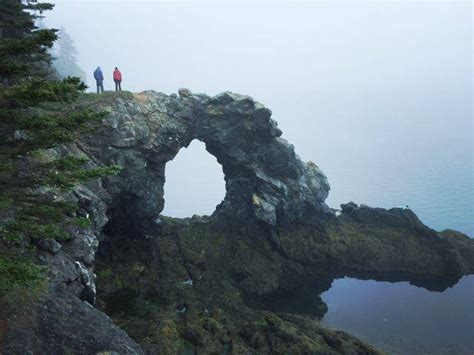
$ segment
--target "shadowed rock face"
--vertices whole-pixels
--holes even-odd
[[[283,139],[275,121],[270,118],[271,111],[249,97],[231,93],[225,93],[212,97],[188,94],[184,97],[168,96],[151,91],[135,95],[129,100],[117,99],[107,107],[111,114],[106,120],[102,134],[92,137],[85,147],[95,158],[107,163],[114,162],[124,166],[124,174],[104,185],[114,195],[127,196],[135,212],[142,216],[158,217],[164,206],[163,194],[165,164],[174,158],[180,149],[188,146],[194,138],[205,143],[207,151],[214,156],[222,166],[226,183],[226,197],[215,214],[226,214],[236,219],[246,220],[253,217],[272,226],[297,223],[303,220],[317,222],[332,216],[332,212],[324,202],[328,194],[329,185],[325,176],[315,163],[303,163],[295,153],[293,146]]]
[[[84,302],[68,293],[59,291],[45,296],[38,303],[30,299],[22,309],[10,309],[4,306],[0,310],[0,318],[7,320],[2,327],[7,329],[0,342],[2,353],[9,354],[23,354],[29,351],[39,354],[61,354],[65,353],[80,354],[93,354],[101,352],[114,352],[122,354],[139,354],[143,353],[142,349],[122,330],[113,324],[112,320],[104,314],[99,312],[88,303]]]
[[[405,280],[432,290],[441,290],[454,284],[462,275],[474,272],[474,242],[462,233],[451,231],[437,232],[427,227],[409,210],[372,208],[351,203],[344,205],[338,218],[324,203],[330,189],[327,179],[314,163],[301,161],[290,144],[284,140],[269,110],[249,97],[227,92],[213,97],[181,90],[181,96],[157,93],[86,95],[79,104],[109,113],[100,130],[77,144],[59,149],[54,153],[86,156],[92,165],[119,164],[124,168],[119,175],[79,187],[62,197],[67,201],[77,201],[80,206],[79,214],[92,220],[91,228],[71,230],[71,240],[38,244],[38,261],[49,267],[50,282],[47,295],[24,309],[8,312],[10,328],[4,349],[35,351],[35,343],[45,352],[59,352],[60,347],[79,353],[111,351],[139,353],[142,348],[154,353],[310,353],[378,353],[375,349],[342,332],[325,329],[316,321],[326,309],[321,300],[311,311],[311,317],[297,315],[299,300],[312,296],[300,287],[310,285],[323,292],[336,277],[349,276],[392,281]],[[166,163],[174,158],[182,147],[188,146],[193,139],[201,140],[222,166],[226,183],[226,196],[212,216],[175,219],[162,216]],[[284,308],[269,304],[293,294],[296,301]],[[35,322],[17,323],[18,315],[30,313]],[[115,327],[101,311],[105,312],[125,330],[132,339]],[[78,314],[77,318],[62,328],[67,314]],[[88,319],[95,336],[82,330]],[[64,343],[53,342],[48,349],[48,338],[53,335]],[[23,333],[28,341],[20,342]]]

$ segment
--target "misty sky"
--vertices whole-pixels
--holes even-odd
[[[227,90],[248,94],[272,109],[274,118],[302,159],[315,161],[326,172],[332,187],[329,202],[333,206],[350,200],[388,207],[409,204],[426,220],[438,227],[446,227],[438,217],[451,214],[446,223],[469,232],[473,231],[474,211],[472,84],[472,4],[468,2],[391,3],[379,1],[366,2],[268,3],[217,3],[105,2],[61,1],[47,18],[47,24],[56,27],[64,26],[73,38],[80,53],[79,64],[89,75],[100,64],[106,75],[106,90],[112,88],[112,70],[116,65],[123,71],[123,89],[134,91],[152,89],[170,94],[182,86],[212,95]],[[167,173],[167,207],[176,202],[173,214],[193,215],[191,208],[210,213],[223,194],[222,174],[211,157],[195,149],[180,153],[184,163]],[[190,169],[195,177],[197,171],[207,173],[190,180]],[[185,196],[197,201],[184,203]]]

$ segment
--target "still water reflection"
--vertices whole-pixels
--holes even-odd
[[[327,304],[328,310],[322,321],[326,326],[346,331],[374,345],[389,354],[474,354],[474,275],[464,277],[453,287],[441,292],[433,292],[411,285],[406,282],[398,282],[394,283],[346,278],[335,280],[330,289],[319,296]]]

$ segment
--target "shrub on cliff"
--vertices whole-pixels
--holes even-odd
[[[61,238],[66,236],[66,226],[82,224],[75,216],[76,206],[57,199],[61,192],[72,188],[75,184],[116,172],[118,168],[114,166],[110,167],[85,168],[86,160],[62,154],[58,146],[70,143],[89,130],[103,118],[103,114],[88,110],[74,108],[74,102],[86,88],[79,78],[69,77],[62,80],[51,79],[51,57],[48,51],[57,39],[57,31],[53,29],[38,29],[35,25],[35,19],[39,17],[43,11],[52,9],[53,5],[45,3],[28,2],[24,3],[18,0],[2,0],[0,6],[0,240],[22,240],[30,238]]]
[[[19,289],[28,289],[30,294],[41,287],[43,284],[45,279],[43,275],[44,268],[36,265],[29,259],[19,255],[7,253],[0,254],[0,298],[1,298],[8,294],[18,294]]]

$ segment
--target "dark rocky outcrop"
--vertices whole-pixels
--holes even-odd
[[[91,137],[81,148],[89,156],[98,162],[122,164],[126,173],[108,182],[104,187],[113,198],[127,198],[130,207],[138,217],[158,217],[163,208],[163,192],[165,164],[174,158],[180,149],[188,146],[194,138],[204,142],[209,153],[213,155],[222,166],[226,182],[226,197],[215,213],[228,214],[232,220],[254,218],[272,226],[295,223],[303,219],[319,222],[332,213],[324,202],[328,194],[329,186],[326,177],[314,163],[304,163],[297,156],[292,145],[280,137],[282,133],[271,118],[271,111],[249,97],[231,93],[225,93],[212,97],[189,94],[179,97],[150,92],[146,92],[127,98],[117,98],[104,107],[113,113],[106,121],[102,134]]]
[[[0,316],[4,321],[5,327],[2,342],[1,354],[23,354],[27,353],[44,354],[85,354],[111,352],[122,354],[139,354],[143,353],[142,349],[122,330],[117,327],[108,316],[98,311],[89,303],[73,296],[68,292],[59,291],[44,295],[36,302],[30,299],[19,309],[9,307],[4,305],[0,311]]]
[[[326,310],[321,300],[310,316],[299,314],[297,307],[272,307],[280,297],[306,297],[303,285],[315,285],[321,292],[330,287],[332,279],[346,275],[384,280],[406,280],[429,289],[441,290],[455,283],[462,275],[474,272],[474,242],[462,233],[451,231],[437,232],[427,227],[408,209],[382,209],[345,203],[339,217],[324,203],[330,189],[326,177],[314,163],[301,161],[290,144],[284,140],[268,109],[249,97],[231,93],[209,97],[182,89],[179,96],[152,92],[86,95],[80,105],[110,112],[99,131],[73,146],[64,147],[50,154],[71,154],[88,157],[91,165],[118,164],[124,168],[121,174],[79,187],[61,199],[79,201],[81,215],[93,221],[89,228],[72,230],[70,240],[38,242],[38,261],[49,267],[50,280],[46,294],[21,309],[8,313],[8,330],[3,342],[4,349],[14,352],[30,351],[88,353],[111,351],[135,353],[145,350],[155,353],[377,353],[375,349],[342,332],[325,329],[316,321]],[[188,146],[193,139],[201,140],[222,166],[226,183],[226,196],[212,216],[177,220],[161,216],[166,163],[174,158],[181,148]],[[36,321],[14,322],[20,314],[29,314]],[[134,340],[113,325],[106,313]]]

